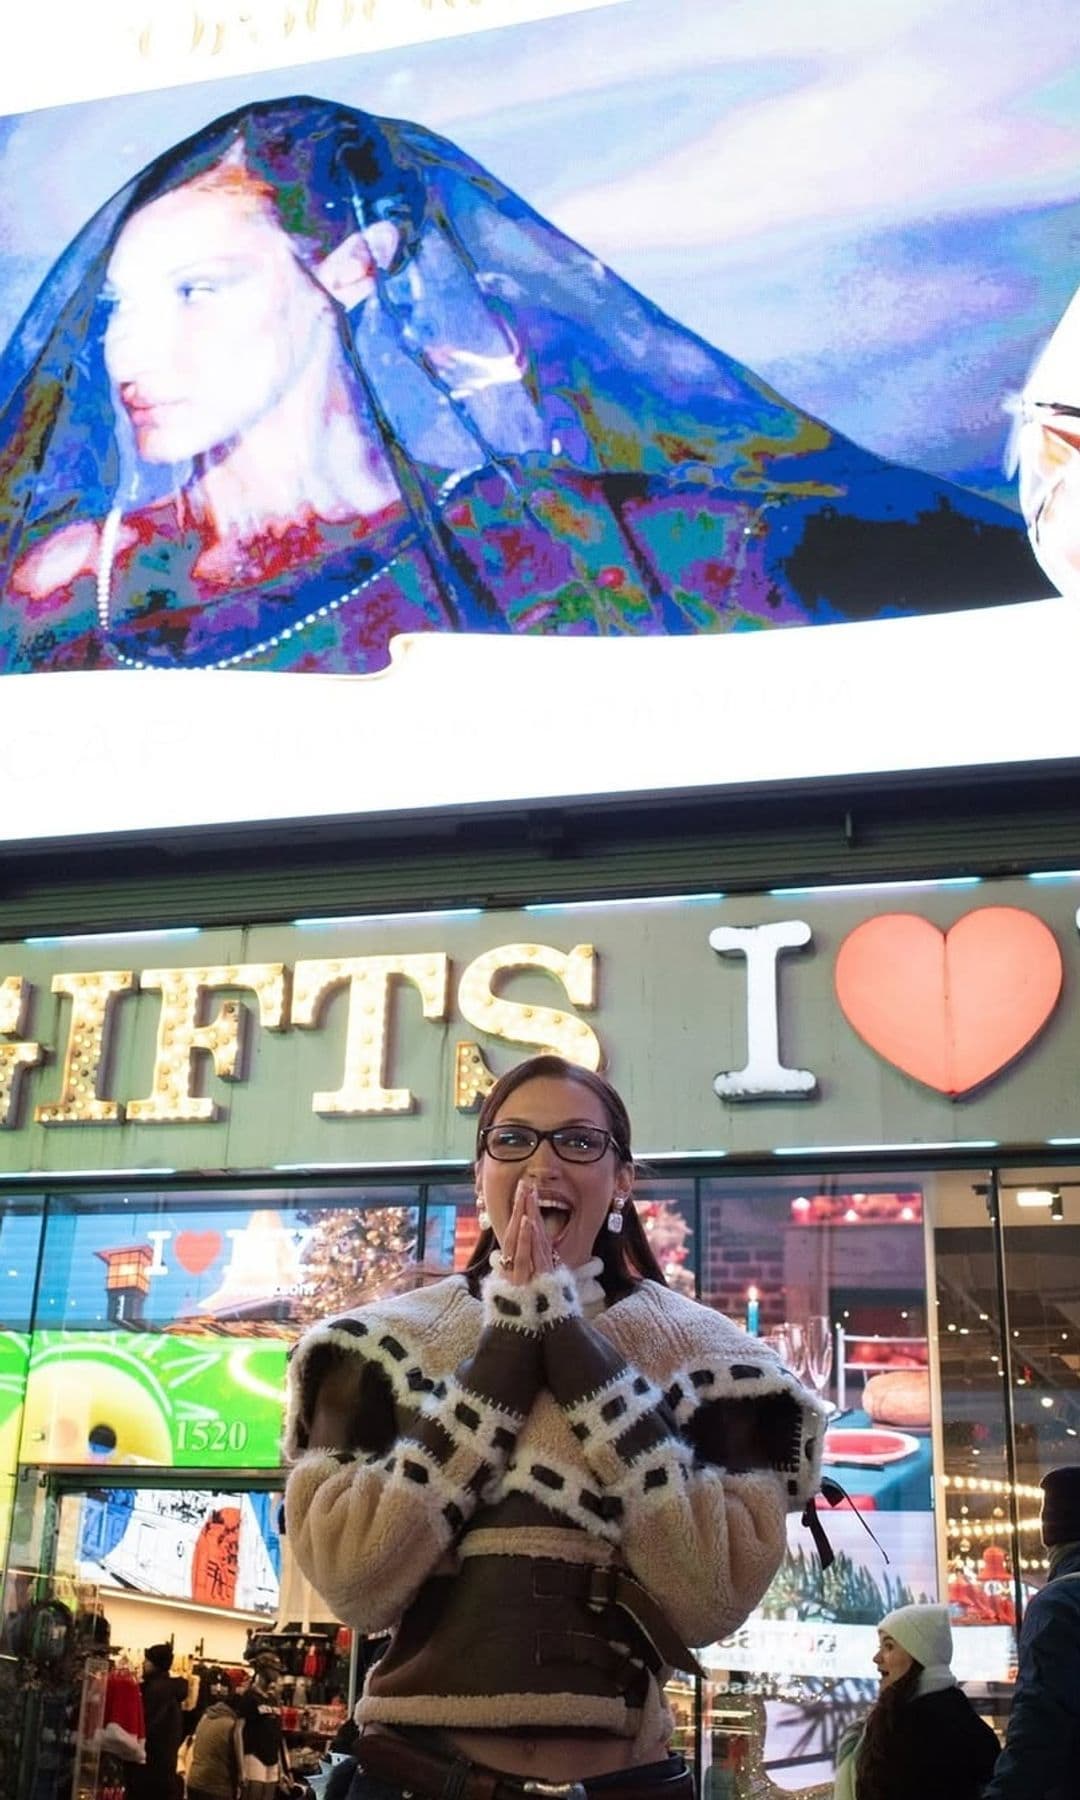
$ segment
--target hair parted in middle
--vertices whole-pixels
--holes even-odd
[[[533,1079],[561,1079],[575,1082],[597,1096],[603,1105],[617,1161],[632,1170],[634,1165],[631,1144],[631,1124],[626,1105],[613,1085],[603,1076],[553,1053],[540,1053],[520,1063],[500,1077],[482,1102],[477,1122],[476,1167],[482,1158],[482,1132],[496,1120],[503,1105],[518,1089]],[[627,1292],[642,1278],[667,1286],[664,1274],[651,1248],[632,1198],[628,1198],[622,1210],[623,1230],[616,1236],[602,1226],[592,1251],[602,1259],[601,1284],[609,1301]],[[490,1268],[497,1241],[490,1226],[482,1232],[465,1271],[474,1289]]]

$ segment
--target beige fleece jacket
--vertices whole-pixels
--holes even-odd
[[[316,1327],[301,1341],[291,1367],[286,1452],[294,1462],[286,1493],[287,1531],[299,1565],[339,1618],[372,1633],[395,1625],[431,1576],[461,1570],[470,1555],[555,1553],[568,1561],[617,1563],[640,1580],[687,1644],[704,1645],[733,1631],[760,1600],[784,1553],[786,1511],[801,1507],[818,1486],[824,1411],[760,1341],[747,1336],[722,1315],[649,1281],[586,1323],[571,1277],[558,1270],[521,1288],[492,1273],[476,1299],[460,1275]],[[380,1368],[392,1391],[398,1437],[389,1448],[349,1453],[307,1444],[315,1352],[329,1345],[357,1360],[358,1386],[364,1365]],[[533,1694],[502,1695],[496,1721],[489,1698],[468,1691],[467,1672],[447,1671],[440,1694],[363,1703],[386,1722],[524,1726],[566,1722],[568,1712]],[[626,1735],[641,1726],[622,1701],[595,1697],[572,1707],[573,1722]],[[499,1529],[499,1507],[517,1495],[541,1504],[556,1536]],[[483,1544],[470,1548],[469,1522],[482,1508]]]

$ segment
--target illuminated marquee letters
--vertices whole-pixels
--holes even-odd
[[[52,1104],[36,1106],[36,1121],[49,1126],[82,1123],[108,1124],[119,1122],[124,1117],[119,1103],[98,1093],[107,1057],[117,998],[133,990],[135,979],[132,970],[56,974],[51,981],[52,992],[71,998],[71,1012],[59,1099]]]
[[[596,957],[593,945],[575,945],[568,954],[544,945],[511,943],[477,957],[463,972],[458,991],[458,1007],[468,1023],[499,1039],[530,1047],[535,1052],[550,1051],[591,1070],[599,1069],[602,1059],[601,1045],[592,1028],[576,1017],[550,1007],[500,999],[491,989],[496,975],[516,969],[542,969],[561,981],[570,1000],[579,1007],[595,1006]],[[454,1104],[460,1111],[475,1111],[496,1080],[477,1044],[463,1039],[456,1046]]]
[[[388,998],[391,981],[409,981],[420,993],[424,1019],[443,1020],[446,1015],[448,959],[444,952],[338,958],[299,962],[295,969],[292,1024],[311,1029],[320,1025],[325,999],[348,982],[349,991],[344,1068],[340,1088],[313,1094],[312,1110],[321,1115],[380,1114],[410,1112],[415,1102],[410,1089],[386,1087]]]
[[[247,1011],[239,1000],[223,1001],[213,1021],[197,1023],[206,992],[237,988],[255,992],[262,1026],[273,1031],[284,1028],[285,972],[283,963],[215,966],[190,969],[151,969],[142,972],[139,984],[142,991],[160,990],[161,1006],[151,1092],[146,1098],[131,1100],[126,1109],[128,1120],[141,1123],[171,1123],[214,1120],[219,1112],[214,1101],[195,1092],[194,1053],[208,1054],[218,1078],[236,1080],[242,1070]]]
[[[325,1088],[309,1084],[299,1104],[320,1118],[359,1118],[410,1114],[424,1101],[393,1068],[411,1057],[416,1032],[395,1050],[395,1020],[402,1005],[428,1022],[446,1025],[455,1009],[477,1038],[446,1036],[453,1106],[474,1113],[497,1079],[487,1060],[489,1043],[552,1052],[585,1069],[599,1070],[606,1060],[598,1031],[579,1014],[597,1006],[599,957],[591,942],[570,947],[515,940],[483,951],[462,965],[451,1002],[451,956],[441,949],[300,960],[291,968],[282,962],[65,972],[43,978],[64,1002],[66,1026],[54,1051],[38,1021],[29,1036],[33,982],[19,972],[0,977],[0,1131],[18,1129],[28,1072],[57,1056],[58,1093],[32,1110],[41,1126],[195,1124],[213,1121],[226,1109],[201,1089],[207,1068],[221,1081],[240,1082],[247,1076],[246,1039],[256,1017],[266,1032],[325,1031],[333,1074]],[[879,915],[851,927],[838,945],[835,974],[837,1014],[871,1050],[910,1079],[950,1096],[966,1092],[999,1072],[1040,1034],[1058,1004],[1062,975],[1061,953],[1051,927],[1026,909],[982,905],[945,927],[913,914]],[[720,925],[691,939],[690,950],[705,964],[704,939],[720,959],[741,959],[743,967],[717,979],[725,1037],[732,1012],[745,1024],[745,1062],[712,1077],[712,1090],[724,1102],[812,1099],[819,1094],[816,1074],[783,1061],[780,995],[781,958],[812,946],[813,934],[806,920],[788,918],[760,924]],[[123,1071],[149,1051],[148,1031],[133,1003],[159,1006],[148,1092],[130,1100],[110,1092],[111,1039],[122,1028],[127,1046]],[[903,1031],[913,1015],[920,1026],[918,1045],[936,1047],[942,1015],[956,1036],[964,1022],[975,1073],[912,1065]],[[643,982],[663,983],[663,959],[641,971]],[[709,1088],[705,1071],[687,1069],[687,1079]],[[929,995],[923,1021],[911,989]],[[708,1031],[711,1017],[704,1007],[695,1029]],[[858,983],[849,968],[858,952]]]
[[[30,985],[23,977],[9,976],[0,983],[0,1034],[18,1040],[0,1043],[0,1128],[8,1128],[15,1123],[19,1094],[19,1081],[23,1071],[40,1063],[44,1053],[41,1043],[22,1040],[29,1000]]]

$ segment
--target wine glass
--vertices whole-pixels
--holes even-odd
[[[782,1365],[788,1368],[792,1368],[793,1354],[789,1334],[789,1327],[785,1324],[770,1329],[763,1334],[762,1342],[768,1345],[777,1355]]]
[[[786,1322],[784,1328],[787,1334],[790,1348],[790,1358],[787,1365],[800,1381],[805,1381],[807,1370],[807,1346],[806,1329],[802,1323],[794,1322]]]
[[[776,1352],[783,1366],[802,1380],[804,1376],[805,1354],[805,1343],[803,1327],[796,1323],[786,1321],[765,1334],[763,1341],[769,1344]]]
[[[823,1394],[829,1382],[833,1364],[833,1350],[832,1335],[829,1318],[821,1315],[808,1317],[802,1329],[805,1349],[804,1375],[819,1396]]]

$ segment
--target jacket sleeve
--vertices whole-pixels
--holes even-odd
[[[705,1645],[735,1630],[761,1599],[784,1555],[788,1504],[808,1496],[816,1486],[818,1428],[812,1399],[758,1346],[755,1361],[732,1360],[687,1370],[661,1390],[643,1371],[630,1365],[609,1340],[578,1316],[559,1321],[544,1336],[544,1361],[547,1383],[580,1442],[585,1459],[621,1521],[621,1550],[630,1569],[661,1605],[674,1628],[692,1645]]]
[[[1070,1792],[1075,1778],[1075,1748],[1080,1732],[1080,1604],[1052,1582],[1031,1600],[1021,1630],[1018,1676],[1005,1743],[984,1800],[1026,1800]]]
[[[362,1315],[337,1325],[364,1364],[374,1362],[392,1370],[394,1391],[416,1394],[417,1404],[406,1412],[394,1443],[371,1448],[309,1443],[309,1421],[316,1410],[301,1368],[291,1375],[291,1449],[300,1453],[287,1482],[285,1504],[287,1533],[299,1566],[339,1619],[370,1633],[391,1626],[455,1539],[492,1482],[504,1468],[541,1384],[540,1335],[557,1286],[552,1277],[523,1289],[491,1273],[482,1284],[483,1324],[476,1350],[450,1375],[434,1382],[409,1361],[404,1345],[382,1326],[366,1327]],[[323,1328],[333,1341],[334,1326]]]

